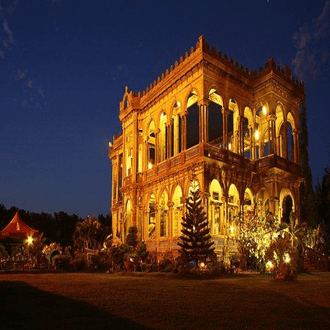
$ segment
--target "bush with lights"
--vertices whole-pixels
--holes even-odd
[[[236,236],[238,250],[240,255],[240,266],[242,270],[246,270],[249,266],[252,268],[264,271],[265,267],[265,254],[274,239],[279,228],[278,220],[269,212],[266,217],[262,218],[247,212],[242,216],[236,217],[237,238]]]

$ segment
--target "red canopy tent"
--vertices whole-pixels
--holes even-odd
[[[15,215],[13,218],[7,226],[1,231],[0,232],[0,239],[12,238],[17,239],[23,239],[29,237],[27,236],[31,236],[38,235],[39,234],[38,230],[33,229],[26,225],[19,215],[17,211]]]

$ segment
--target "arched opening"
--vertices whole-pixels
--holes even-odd
[[[167,237],[168,235],[168,196],[166,192],[167,191],[164,191],[161,196],[159,204],[160,218],[160,237]]]
[[[288,151],[288,159],[293,162],[294,160],[294,150],[295,148],[293,134],[294,125],[294,121],[293,117],[291,113],[289,113],[287,117],[287,133]]]
[[[237,102],[233,99],[232,98],[229,102],[229,112],[227,116],[227,133],[228,145],[228,149],[236,153],[238,149],[237,149],[236,145],[238,141],[237,142],[238,126],[237,121],[238,113],[238,109]]]
[[[269,154],[269,148],[268,144],[269,136],[268,130],[267,113],[268,113],[266,105],[262,105],[257,109],[256,113],[255,124],[256,128],[255,132],[256,152],[256,159],[257,159]]]
[[[173,237],[178,237],[181,233],[182,209],[183,211],[182,198],[182,190],[180,186],[179,185],[175,188],[172,199],[173,205],[173,211],[172,209],[173,214],[172,219]]]
[[[198,101],[197,93],[194,90],[189,96],[187,103],[187,108],[186,137],[187,149],[196,145],[199,143],[199,108],[197,103]]]
[[[149,123],[148,136],[148,169],[151,169],[155,164],[156,157],[155,144],[155,136],[156,138],[155,131],[155,126],[154,121],[151,121],[150,125]]]
[[[221,187],[218,181],[219,180],[213,179],[210,185],[209,191],[210,193],[210,197],[209,220],[209,224],[211,228],[211,234],[215,235],[224,234],[224,228],[222,212],[222,202],[221,197],[222,199]]]
[[[149,201],[148,208],[148,238],[151,239],[156,238],[156,207],[155,209],[156,204],[156,200],[154,194],[151,194]]]
[[[243,206],[244,212],[245,214],[249,214],[253,213],[253,196],[251,190],[248,188],[246,188],[244,195],[244,202]]]
[[[280,127],[278,143],[278,151],[280,156],[282,157],[286,157],[285,142],[285,136],[286,134],[285,129],[285,125],[283,122],[282,125]]]
[[[283,126],[284,120],[284,113],[283,108],[281,104],[277,104],[275,113],[276,115],[276,128],[275,133],[276,131],[276,136],[274,137],[274,141],[276,137],[277,147],[277,152],[281,157],[285,157],[285,143],[284,138],[285,140],[284,128],[284,124]]]
[[[231,184],[229,188],[228,197],[228,215],[229,227],[229,231],[231,235],[235,235],[236,231],[235,220],[236,218],[239,214],[239,207],[238,203],[239,199],[239,194],[237,189],[235,185]]]
[[[267,156],[273,153],[273,146],[272,131],[270,127],[265,131],[264,138],[264,144],[263,142],[264,147],[264,151],[263,155],[266,156]]]
[[[181,106],[180,102],[176,102],[173,108],[172,123],[172,134],[171,139],[172,139],[171,143],[172,145],[171,156],[175,156],[181,152],[182,144],[182,135],[181,137],[182,131],[182,122],[180,114]]]
[[[251,159],[252,157],[252,137],[253,117],[252,112],[250,108],[249,107],[245,107],[244,111],[243,130],[243,139],[244,157],[247,158]]]
[[[282,217],[281,221],[286,223],[290,223],[290,215],[293,210],[293,201],[290,195],[286,195],[283,200],[282,207]]]
[[[222,112],[223,102],[221,97],[215,89],[211,89],[209,93],[209,100],[210,100],[208,108],[208,131],[209,135],[208,139],[209,143],[223,147],[223,117]]]
[[[167,144],[168,146],[167,139],[167,116],[165,112],[163,112],[160,117],[160,121],[158,138],[159,146],[159,162],[160,162],[164,161],[167,157]]]

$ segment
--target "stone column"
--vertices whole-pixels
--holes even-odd
[[[244,116],[239,116],[239,139],[238,150],[237,150],[240,155],[244,156]]]
[[[186,127],[187,117],[187,112],[185,112],[185,113],[181,118],[181,150],[184,151],[186,150],[186,146],[187,144],[186,139],[187,125]]]
[[[167,152],[166,159],[171,158],[172,152],[172,148],[174,148],[174,146],[172,144],[172,130],[174,129],[173,124],[174,126],[174,121],[175,120],[171,119],[169,125],[167,125]],[[174,142],[175,144],[175,141]]]
[[[158,130],[155,133],[155,164],[158,164],[159,160],[159,137],[160,129],[156,129]]]
[[[270,114],[267,116],[268,126],[268,138],[269,136],[268,144],[268,148],[269,154],[272,154],[276,152],[276,132],[275,127],[276,117],[274,114]]]
[[[255,159],[255,156],[253,144],[254,139],[253,138],[253,125],[250,125],[248,126],[250,138],[250,159]]]
[[[292,133],[293,133],[294,152],[294,162],[297,164],[299,164],[299,156],[300,158],[299,151],[299,129],[295,128]]]
[[[199,105],[199,142],[207,142],[208,140],[208,110],[209,100],[204,98],[199,102],[198,107]]]
[[[229,110],[224,107],[222,108],[223,122],[223,147],[224,149],[228,149],[228,137],[227,135],[228,129],[227,125],[228,121],[228,117],[227,119],[230,110]]]

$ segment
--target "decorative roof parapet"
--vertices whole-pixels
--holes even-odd
[[[231,67],[239,73],[251,79],[257,79],[273,71],[282,77],[286,80],[294,84],[298,87],[304,89],[304,82],[299,82],[292,76],[291,69],[287,65],[283,68],[276,66],[274,59],[270,58],[266,63],[264,69],[261,65],[258,71],[256,70],[252,71],[245,67],[240,63],[232,58],[228,59],[227,53],[222,56],[221,50],[216,51],[215,46],[211,45],[211,49],[205,38],[202,34],[198,40],[196,44],[196,48],[191,47],[189,55],[186,50],[184,57],[180,55],[179,62],[175,60],[174,66],[171,64],[170,69],[166,69],[161,75],[143,91],[138,93],[141,97],[145,96],[154,89],[157,85],[162,83],[165,81],[176,72],[177,68],[181,66],[187,59],[193,57],[196,53],[199,50],[211,56],[219,61],[225,65]]]

